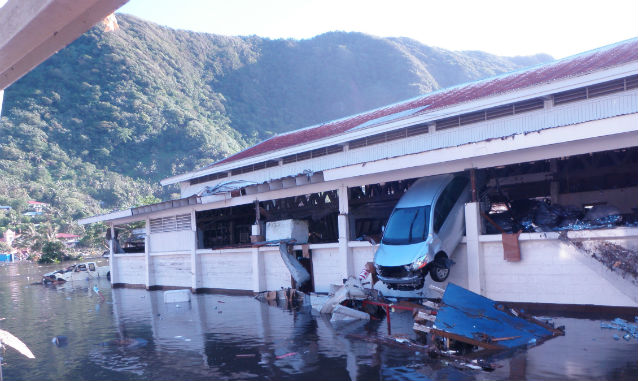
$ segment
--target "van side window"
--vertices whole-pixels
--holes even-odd
[[[436,234],[439,230],[448,216],[452,208],[458,199],[468,182],[468,179],[464,177],[456,177],[448,184],[436,202],[433,219],[433,229]]]

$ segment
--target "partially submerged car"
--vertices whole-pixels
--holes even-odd
[[[423,288],[425,277],[429,274],[435,282],[444,282],[450,274],[450,258],[464,234],[464,206],[470,199],[469,179],[461,175],[446,174],[418,179],[400,199],[389,218],[381,243],[375,254],[374,261],[379,279],[391,289],[404,290],[414,290]]]
[[[54,271],[43,275],[43,283],[61,283],[71,281],[82,281],[100,277],[110,279],[110,266],[99,266],[94,262],[87,262],[72,265],[64,269]]]

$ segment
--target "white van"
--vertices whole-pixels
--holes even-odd
[[[434,281],[441,282],[446,280],[450,272],[449,258],[461,240],[464,233],[464,206],[470,199],[470,187],[468,178],[461,175],[446,174],[422,178],[416,181],[401,198],[395,207],[389,219],[380,245],[375,254],[374,262],[379,279],[392,289],[403,290],[415,290],[423,287],[425,277],[429,274]]]

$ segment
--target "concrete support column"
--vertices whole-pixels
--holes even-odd
[[[343,275],[346,278],[354,275],[354,268],[352,252],[348,245],[350,234],[349,220],[348,215],[349,211],[348,194],[347,186],[342,185],[338,188],[339,208],[338,222],[339,242],[339,253],[340,267]]]
[[[151,250],[150,243],[150,219],[148,216],[145,221],[145,246],[144,244],[145,250],[144,252],[145,256],[145,286],[147,290],[151,287],[151,261],[150,254]]]
[[[116,266],[117,268],[116,260],[114,256],[114,246],[115,232],[114,225],[112,222],[110,225],[109,223],[110,235],[111,239],[109,241],[109,256],[110,254],[109,260],[110,268],[111,284],[117,283],[116,282],[116,271],[117,273]]]
[[[199,262],[197,257],[198,239],[197,235],[196,214],[195,210],[191,210],[191,226],[192,236],[191,259],[191,275],[192,273],[191,288],[192,292],[197,292],[198,287],[200,282],[199,279],[200,269]]]
[[[550,183],[550,193],[551,201],[554,205],[559,203],[559,191],[560,187],[558,179],[558,170],[557,159],[551,159],[550,162],[550,171],[552,174],[553,179]]]
[[[259,248],[252,248],[252,272],[253,288],[253,292],[257,293],[259,292],[266,291],[266,280],[265,275],[264,260],[263,255],[260,255]]]
[[[467,249],[468,283],[469,290],[478,294],[485,295],[485,283],[484,264],[483,249],[479,239],[481,232],[481,224],[480,207],[478,202],[474,202],[465,204],[465,217],[466,229]]]

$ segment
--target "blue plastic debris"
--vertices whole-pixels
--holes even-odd
[[[638,327],[634,324],[630,324],[625,320],[620,318],[616,318],[610,323],[601,322],[600,327],[608,329],[615,329],[621,331],[627,332],[627,335],[623,336],[623,337],[627,336],[626,340],[629,340],[631,337],[638,338]]]
[[[458,341],[462,341],[488,349],[500,349],[522,347],[539,344],[545,340],[564,333],[537,320],[525,318],[520,313],[492,300],[472,292],[454,284],[449,283],[443,296],[438,313],[431,332],[438,336],[451,338]]]
[[[623,340],[624,338],[627,342],[628,341],[631,339],[632,335],[630,334],[626,334],[623,336]]]
[[[614,334],[613,339],[616,340],[620,340],[620,337],[616,334]]]

